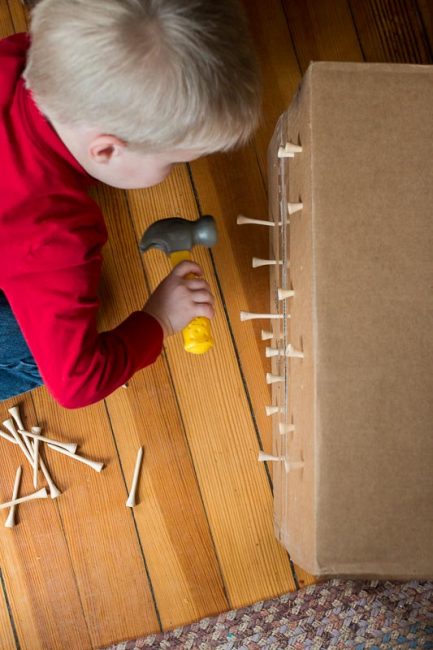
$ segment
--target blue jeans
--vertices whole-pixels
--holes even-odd
[[[0,400],[4,400],[35,388],[43,383],[37,366],[30,351],[4,294],[0,290]]]

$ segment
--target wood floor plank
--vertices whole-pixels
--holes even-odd
[[[14,31],[18,33],[27,31],[28,27],[28,17],[27,12],[21,0],[8,0],[9,8],[12,21],[14,27]]]
[[[7,0],[0,0],[0,38],[4,38],[14,33],[15,31],[10,11]]]
[[[140,537],[162,624],[164,630],[223,611],[228,608],[218,564],[206,517],[196,483],[194,471],[172,394],[161,383],[163,362],[158,362],[149,371],[139,373],[129,382],[128,389],[110,397],[107,401],[125,474],[129,483],[132,477],[138,446],[144,447],[144,457],[138,495],[139,506],[134,509],[134,517]]]
[[[90,640],[82,610],[81,600],[76,586],[75,577],[58,507],[58,500],[49,499],[19,506],[16,526],[12,529],[2,528],[8,512],[1,513],[0,555],[4,578],[21,648],[32,650],[56,650],[73,644],[77,647],[90,648]],[[0,444],[2,461],[2,471],[0,477],[0,498],[3,502],[11,497],[17,465],[22,465],[23,473],[20,495],[29,494],[34,491],[30,467],[18,448],[1,438]],[[27,394],[19,400],[24,422],[27,426],[37,423],[31,395]],[[1,403],[1,422],[8,417],[7,407],[17,404],[16,398]],[[52,471],[53,479],[57,481],[56,472]],[[40,393],[43,389],[38,389],[34,394]]]
[[[362,61],[362,55],[356,33],[354,29],[349,7],[346,0],[282,0],[286,15],[288,24],[303,74],[311,61],[327,60],[338,61]]]
[[[425,28],[429,44],[430,59],[433,55],[433,6],[430,0],[418,0],[417,4],[420,12],[421,12],[421,17],[424,28]]]
[[[236,607],[293,588],[288,557],[272,535],[272,499],[264,469],[257,464],[258,443],[227,324],[207,251],[196,249],[194,256],[202,266],[217,298],[217,314],[212,324],[216,347],[207,354],[198,357],[184,352],[179,337],[168,339],[166,349],[174,384],[210,526],[220,560],[221,568],[231,605]],[[165,182],[159,186],[145,191],[130,192],[128,197],[137,234],[141,234],[151,221],[178,213],[187,218],[197,218],[196,208],[185,166],[179,166]],[[152,251],[144,255],[144,266],[154,288],[168,270],[168,264],[160,252]]]
[[[0,569],[0,650],[19,650],[15,640],[12,624],[6,599],[7,595],[5,592],[5,588],[2,583],[3,579],[1,567]]]
[[[132,636],[154,631],[159,627],[142,556],[130,510],[124,506],[127,494],[121,473],[108,419],[102,402],[83,409],[68,411],[59,406],[44,389],[33,395],[37,417],[45,422],[52,437],[74,441],[80,444],[80,454],[92,459],[105,462],[106,466],[100,474],[81,464],[51,450],[47,450],[47,458],[64,491],[58,501],[58,505],[87,625],[93,648]]]
[[[350,0],[350,4],[364,54],[367,61],[386,61],[425,64],[432,63],[431,52],[419,11],[416,0]]]
[[[132,476],[137,449],[143,445],[145,452],[139,492],[140,505],[134,509],[134,516],[144,552],[163,628],[168,629],[227,609],[229,605],[226,599],[218,562],[196,478],[172,383],[164,355],[153,366],[135,374],[127,389],[115,391],[106,401],[123,469],[129,482]],[[124,193],[101,187],[96,196],[103,210],[109,234],[109,242],[104,251],[104,266],[102,296],[108,308],[103,311],[101,327],[107,329],[124,319],[135,309],[142,307],[147,297],[142,264]]]
[[[229,154],[210,156],[194,162],[191,167],[194,185],[199,196],[202,212],[212,214],[216,217],[218,225],[218,244],[212,249],[212,256],[215,263],[227,312],[259,431],[265,449],[271,449],[271,423],[264,410],[265,405],[270,403],[270,391],[265,379],[270,364],[265,355],[266,343],[260,340],[261,329],[269,329],[269,320],[240,321],[241,310],[257,313],[269,311],[269,296],[268,267],[252,268],[252,257],[268,259],[268,228],[264,226],[246,225],[238,226],[235,219],[239,213],[255,219],[268,219],[267,199],[253,147]]]
[[[280,0],[244,0],[244,5],[253,37],[255,49],[257,53],[262,75],[263,93],[263,113],[260,125],[254,136],[254,141],[262,174],[266,180],[267,174],[267,149],[278,119],[281,114],[288,106],[297,88],[300,78],[299,66],[293,48],[291,37],[288,29]]]

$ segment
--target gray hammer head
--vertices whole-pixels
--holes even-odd
[[[205,215],[195,221],[192,221],[177,217],[169,218],[156,221],[146,230],[141,239],[139,246],[141,252],[144,252],[151,248],[157,248],[163,251],[168,255],[177,251],[190,250],[196,245],[201,245],[207,247],[213,246],[217,240],[217,233],[215,221],[213,217],[209,215]]]

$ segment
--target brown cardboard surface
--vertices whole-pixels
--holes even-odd
[[[271,308],[287,313],[283,323],[273,326],[284,336],[272,343],[282,351],[288,343],[303,351],[304,359],[273,358],[273,373],[284,376],[284,381],[274,387],[274,401],[283,411],[274,417],[274,453],[292,461],[304,460],[304,468],[287,472],[282,461],[274,472],[275,531],[295,562],[315,575],[350,575],[404,578],[433,578],[433,68],[426,66],[378,64],[312,63],[289,110],[280,119],[269,149],[271,219],[281,221],[286,202],[303,202],[303,210],[291,216],[288,227],[275,227],[270,251],[286,260],[274,272],[271,284],[295,289],[295,297],[280,303],[272,289]],[[303,151],[292,159],[277,159],[278,146],[288,141],[302,143]],[[295,425],[295,431],[280,435],[279,423]],[[286,278],[281,276],[287,260],[291,264]]]

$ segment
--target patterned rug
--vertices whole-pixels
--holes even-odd
[[[288,648],[299,650],[317,650],[351,648],[355,650],[403,650],[412,649],[433,650],[433,582],[412,582],[404,583],[331,580],[272,600],[257,603],[253,606],[224,613],[215,618],[208,618],[163,634],[154,635],[110,646],[107,650],[170,649],[185,650],[255,650],[262,647],[268,650],[281,650]]]

